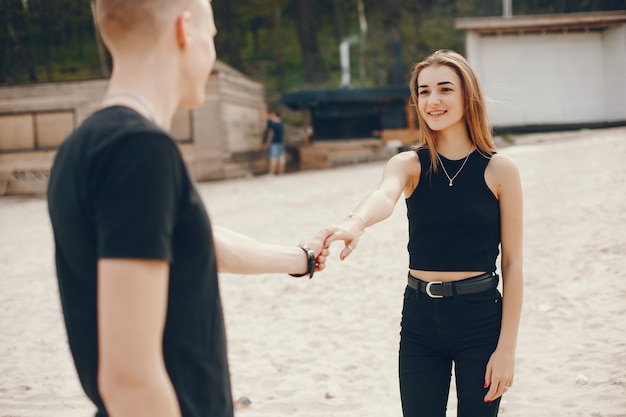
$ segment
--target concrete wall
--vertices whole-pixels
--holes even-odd
[[[467,57],[475,69],[489,101],[488,107],[491,121],[495,126],[504,127],[538,125],[576,125],[626,121],[626,42],[625,25],[603,31],[488,35],[482,36],[468,31],[467,42]]]
[[[603,45],[604,70],[605,80],[604,89],[606,116],[609,121],[622,121],[626,119],[626,24],[619,27],[610,29],[602,33]]]
[[[45,192],[50,169],[57,147],[70,132],[96,109],[107,88],[107,80],[0,87],[0,195],[41,193]],[[223,179],[264,172],[267,164],[261,145],[261,136],[265,126],[264,111],[265,107],[263,85],[247,79],[241,74],[219,62],[206,87],[207,100],[203,105],[193,110],[178,110],[173,118],[171,133],[177,140],[191,172],[197,180]]]

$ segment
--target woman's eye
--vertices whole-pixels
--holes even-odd
[[[430,92],[427,90],[422,90],[417,94],[422,95],[426,95]]]

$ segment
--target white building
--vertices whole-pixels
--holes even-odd
[[[579,127],[606,126],[626,124],[626,11],[562,14],[557,15],[477,18],[461,18],[456,20],[456,29],[466,30],[466,57],[476,71],[489,102],[488,108],[491,122],[496,127]]]

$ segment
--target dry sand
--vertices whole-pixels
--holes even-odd
[[[609,417],[626,416],[626,155],[626,128],[519,136],[516,145],[500,149],[519,163],[525,194],[525,267],[526,291],[518,349],[516,382],[502,402],[502,417],[547,417],[570,416]],[[344,262],[338,262],[339,243],[332,248],[332,258],[327,269],[311,280],[278,275],[246,276],[222,274],[221,285],[226,317],[234,398],[248,396],[253,404],[236,412],[239,417],[401,416],[396,369],[400,314],[407,265],[405,205],[401,201],[390,219],[367,230],[354,254]],[[67,347],[54,273],[52,238],[44,198],[2,198],[0,206],[0,417],[90,416],[94,410],[82,394]],[[341,219],[379,180],[384,163],[377,162],[321,171],[298,172],[280,177],[258,177],[198,185],[214,222],[266,241],[294,244],[302,237]],[[452,398],[448,417],[456,415]]]

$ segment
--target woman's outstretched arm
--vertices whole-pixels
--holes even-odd
[[[345,246],[340,255],[340,259],[344,260],[357,246],[359,237],[366,228],[388,218],[393,212],[394,208],[403,192],[408,196],[416,188],[420,173],[419,159],[415,151],[406,151],[393,156],[386,164],[381,181],[376,189],[370,193],[336,226],[336,230],[327,240],[328,244],[337,240],[344,240]]]

